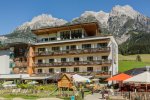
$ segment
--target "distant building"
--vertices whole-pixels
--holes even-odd
[[[4,43],[4,44],[8,49],[10,53],[9,54],[11,62],[9,62],[7,63],[11,65],[10,66],[12,69],[12,73],[15,74],[27,74],[28,72],[28,59],[27,57],[29,48],[31,43],[32,43],[31,39],[27,38],[29,37],[25,37],[21,38],[23,37],[17,38],[19,37],[13,38],[15,37],[11,38],[5,39],[3,43]],[[1,65],[1,61],[0,63]]]
[[[113,75],[118,73],[118,46],[113,36],[109,36],[103,35],[101,34],[101,30],[97,23],[93,22],[94,23],[86,23],[70,25],[56,27],[39,29],[31,31],[36,35],[37,35],[38,39],[37,43],[33,44],[30,48],[28,57],[30,73],[35,74],[41,74],[58,73],[62,72],[66,73],[77,72],[98,72],[102,74]]]

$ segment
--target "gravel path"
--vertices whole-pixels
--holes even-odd
[[[85,97],[84,100],[104,100],[106,99],[101,99],[102,97],[100,93],[93,93],[95,94],[90,94]]]

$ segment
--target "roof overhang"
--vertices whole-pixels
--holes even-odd
[[[93,22],[89,23],[84,23],[69,25],[67,25],[55,27],[46,28],[40,29],[32,30],[33,33],[37,35],[48,34],[55,33],[59,31],[70,30],[82,28],[88,33],[90,34],[88,35],[95,33],[96,33],[96,29],[98,29],[98,23],[96,22]]]

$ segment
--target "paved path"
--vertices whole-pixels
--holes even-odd
[[[101,99],[102,97],[100,93],[94,93],[93,95],[91,94],[87,95],[84,99],[85,100],[104,100],[106,99]]]

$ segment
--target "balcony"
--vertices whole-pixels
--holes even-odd
[[[26,62],[15,62],[15,67],[27,67],[28,65],[28,63]]]
[[[35,52],[34,53],[33,55],[36,56],[55,56],[59,55],[72,54],[72,55],[75,54],[81,54],[94,53],[105,53],[110,52],[110,47],[105,47],[101,48],[96,48],[82,49],[68,50],[54,51],[53,52],[51,51]]]
[[[34,44],[36,40],[37,39],[26,37],[19,37],[17,38],[9,38],[4,40],[4,44],[16,44],[21,43],[30,44]]]
[[[46,63],[34,63],[33,66],[36,67],[55,67],[68,66],[80,66],[93,65],[100,65],[107,64],[111,64],[111,60],[97,60],[93,61],[85,61],[71,62],[60,62]]]

